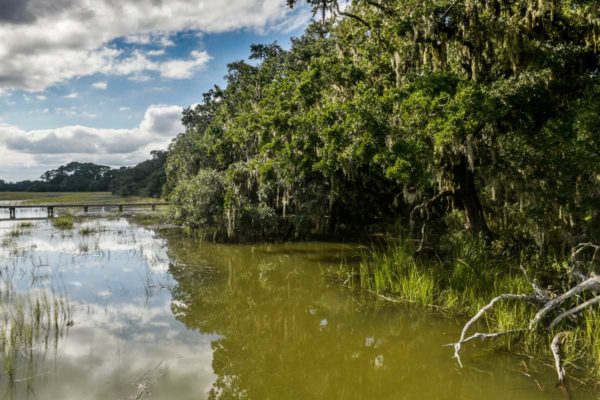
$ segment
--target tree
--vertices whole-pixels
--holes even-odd
[[[566,0],[520,1],[355,1],[343,10],[332,0],[307,2],[317,11],[325,10],[320,23],[311,24],[302,37],[293,39],[290,51],[275,45],[252,45],[249,57],[257,62],[236,61],[228,66],[227,86],[207,93],[200,105],[183,113],[186,130],[171,145],[167,162],[167,191],[175,202],[184,191],[176,189],[204,169],[222,173],[224,189],[223,222],[232,238],[301,237],[381,230],[394,223],[418,222],[436,224],[436,230],[463,230],[490,238],[501,236],[537,241],[541,248],[552,242],[559,247],[588,235],[597,215],[599,165],[593,161],[599,145],[595,126],[598,88],[597,11],[590,3]]]

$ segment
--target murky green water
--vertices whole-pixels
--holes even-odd
[[[98,219],[76,224],[72,231],[58,231],[47,221],[39,221],[17,233],[15,221],[0,221],[0,253],[3,345],[0,384],[0,399],[173,399],[559,399],[565,396],[556,387],[553,369],[517,357],[495,352],[485,346],[469,346],[464,355],[465,368],[461,370],[451,358],[451,350],[442,346],[458,337],[460,323],[423,312],[386,304],[362,297],[341,286],[336,278],[341,261],[355,258],[358,249],[350,245],[321,243],[249,246],[204,244],[181,236],[176,230],[155,230],[136,225],[124,219]],[[32,334],[16,353],[10,353],[10,331],[21,311],[21,321],[32,322]],[[40,308],[46,317],[26,310],[43,296],[50,302],[68,302],[68,313],[59,307]],[[573,393],[576,399],[597,399],[596,393],[581,388]],[[23,312],[14,304],[26,304]],[[6,354],[16,354],[15,359],[8,359]]]

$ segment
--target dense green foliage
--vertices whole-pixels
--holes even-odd
[[[41,181],[23,181],[10,183],[0,180],[0,192],[10,191],[17,192],[99,192],[110,191],[114,194],[123,195],[137,195],[158,197],[162,194],[162,190],[166,180],[165,170],[166,152],[162,151],[153,151],[151,159],[140,163],[133,167],[124,167],[117,169],[91,163],[72,162],[56,169],[45,172],[41,177]]]
[[[596,2],[577,0],[475,0],[389,1],[355,1],[343,12],[333,0],[311,2],[322,17],[286,50],[276,44],[251,46],[250,62],[230,63],[226,89],[217,87],[205,95],[202,104],[184,111],[185,131],[171,144],[167,164],[167,191],[179,207],[173,215],[180,222],[234,239],[306,237],[321,234],[363,233],[411,219],[419,229],[426,220],[425,233],[464,230],[490,238],[508,238],[558,249],[598,234],[600,223],[600,135],[599,12]],[[219,180],[219,190],[203,184],[209,176]],[[194,206],[199,202],[220,214],[204,218],[207,208]]]
[[[152,158],[142,162],[133,167],[123,167],[112,172],[113,176],[107,188],[114,194],[121,195],[136,195],[156,197],[160,196],[166,180],[165,165],[167,154],[163,151],[151,151]]]

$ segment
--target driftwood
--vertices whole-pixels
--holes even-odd
[[[555,368],[557,372],[558,376],[558,381],[560,385],[564,385],[565,381],[565,372],[563,363],[562,358],[560,345],[562,340],[567,334],[566,332],[561,332],[556,334],[551,343],[551,349],[555,362]]]
[[[579,283],[561,294],[554,294],[540,288],[536,281],[529,278],[524,268],[520,267],[533,289],[533,294],[503,294],[496,297],[478,311],[464,326],[458,341],[448,345],[454,347],[454,357],[460,366],[463,366],[460,356],[462,345],[475,339],[485,340],[492,339],[512,333],[522,331],[533,331],[541,326],[548,331],[553,331],[567,319],[572,317],[584,310],[600,303],[600,295],[595,291],[600,290],[600,277],[591,271],[587,275],[579,270],[584,262],[580,259],[583,253],[588,250],[594,251],[591,257],[592,263],[600,258],[600,247],[591,243],[584,243],[572,248],[571,259],[572,269],[571,274]],[[500,301],[524,301],[538,306],[538,311],[531,321],[527,329],[520,329],[502,332],[476,333],[467,337],[469,329]],[[566,375],[564,368],[561,351],[562,340],[567,336],[567,332],[561,331],[556,334],[551,343],[550,349],[554,358],[559,384],[564,388]],[[554,320],[545,326],[544,322],[550,314],[555,314]],[[593,293],[593,297],[586,300],[579,296],[586,293]],[[564,309],[567,302],[570,308]]]

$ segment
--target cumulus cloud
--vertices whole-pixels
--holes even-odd
[[[161,49],[157,50],[151,50],[146,52],[146,55],[150,57],[153,57],[162,56],[165,54],[165,50],[164,49]]]
[[[99,90],[106,90],[108,86],[107,82],[105,81],[101,81],[92,84],[92,87]]]
[[[102,129],[76,125],[50,129],[26,131],[12,125],[0,124],[0,156],[3,173],[6,165],[7,176],[0,177],[4,179],[22,179],[35,177],[47,169],[76,160],[83,160],[116,166],[131,165],[148,158],[149,151],[157,149],[165,149],[173,137],[183,130],[181,119],[182,107],[173,105],[152,105],[147,110],[143,118],[137,127],[129,129]],[[11,171],[10,166],[21,165],[21,171]],[[36,175],[32,176],[27,170],[36,170]]]
[[[32,91],[41,91],[48,87],[74,78],[99,74],[129,75],[142,79],[148,71],[158,73],[162,78],[183,79],[190,77],[209,57],[205,52],[193,52],[188,58],[171,60],[164,63],[151,62],[141,53],[127,54],[115,44],[115,39],[124,38],[125,42],[135,45],[147,45],[167,47],[173,45],[172,34],[184,30],[215,33],[240,29],[264,30],[276,26],[280,30],[297,26],[298,17],[290,19],[290,10],[282,0],[133,0],[124,2],[109,0],[3,0],[0,12],[0,89],[22,89]],[[291,21],[287,26],[283,21]]]
[[[192,77],[194,73],[201,69],[211,58],[206,51],[192,51],[188,59],[171,60],[162,62],[157,62],[150,59],[140,51],[134,51],[132,55],[112,64],[111,69],[113,74],[126,76],[130,76],[130,79],[141,81],[148,79],[147,72],[157,72],[162,77],[174,79],[186,79]]]

